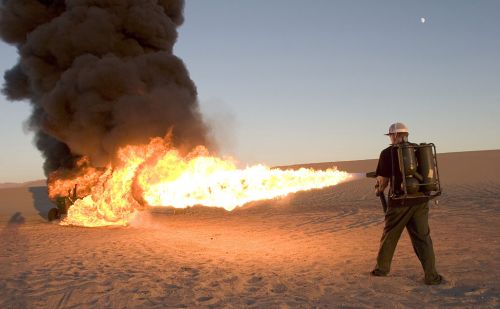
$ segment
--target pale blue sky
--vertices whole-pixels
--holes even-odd
[[[392,121],[401,121],[409,125],[413,142],[435,142],[439,152],[461,151],[500,148],[500,16],[500,0],[363,1],[321,1],[263,0],[245,1],[223,0],[188,0],[185,9],[185,23],[179,30],[179,38],[175,51],[185,62],[198,88],[201,107],[207,117],[215,122],[214,127],[223,154],[232,155],[243,164],[261,162],[272,165],[376,158],[389,139],[383,135]],[[24,133],[22,123],[29,116],[30,105],[18,102],[8,103],[3,96],[0,100],[0,137],[2,144],[0,155],[0,181],[23,181],[42,177],[42,160],[31,142],[32,135]],[[2,43],[0,47],[0,69],[4,71],[16,63],[15,49]],[[428,18],[421,24],[420,17]]]

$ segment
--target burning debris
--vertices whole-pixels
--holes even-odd
[[[334,185],[350,178],[349,174],[334,170],[320,171],[305,170],[287,171],[258,166],[239,171],[231,160],[223,160],[212,155],[213,145],[208,138],[208,129],[199,111],[196,88],[181,60],[172,53],[177,36],[177,27],[182,24],[184,1],[176,0],[52,0],[2,0],[0,8],[0,35],[7,42],[17,46],[20,58],[18,64],[5,73],[4,93],[10,100],[28,100],[34,108],[28,123],[30,129],[35,132],[35,144],[45,157],[44,169],[48,179],[49,196],[60,205],[60,212],[68,214],[62,223],[89,226],[126,225],[135,212],[147,206],[166,206],[185,207],[198,204],[223,207],[229,210],[252,200],[271,198],[302,190]]]

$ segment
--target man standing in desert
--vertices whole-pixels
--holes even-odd
[[[437,273],[435,265],[435,258],[428,221],[428,214],[429,210],[428,201],[421,201],[408,199],[404,203],[400,203],[390,198],[393,194],[398,196],[402,180],[402,175],[399,166],[398,156],[396,150],[392,145],[407,142],[407,138],[409,134],[408,129],[403,123],[395,123],[390,126],[388,135],[391,141],[391,146],[383,150],[380,155],[376,172],[377,178],[377,184],[376,186],[377,194],[383,193],[387,186],[394,180],[393,188],[395,192],[389,192],[389,198],[387,211],[385,215],[385,224],[380,244],[377,260],[377,265],[370,275],[377,276],[385,276],[389,273],[392,259],[398,241],[405,226],[409,234],[414,250],[422,265],[425,275],[425,283],[429,285],[436,285],[442,283],[443,277]]]

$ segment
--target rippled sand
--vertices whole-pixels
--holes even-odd
[[[258,308],[365,307],[498,307],[500,291],[500,150],[444,154],[438,155],[444,190],[439,206],[431,205],[430,221],[438,268],[447,280],[443,285],[430,287],[423,285],[423,273],[405,231],[397,248],[391,274],[385,278],[373,278],[368,275],[374,264],[383,225],[383,217],[379,201],[373,194],[373,181],[366,179],[319,190],[303,192],[277,200],[254,203],[232,212],[200,207],[174,213],[171,209],[154,209],[140,214],[131,226],[123,228],[96,228],[64,227],[48,223],[43,219],[51,205],[46,196],[46,188],[37,183],[0,188],[0,308],[73,308],[77,307],[114,308],[133,308],[254,307]],[[353,173],[375,170],[376,160],[339,162],[338,167]],[[311,164],[318,169],[332,164]]]

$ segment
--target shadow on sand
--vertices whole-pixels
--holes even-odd
[[[2,252],[2,264],[7,265],[7,271],[0,273],[0,303],[2,303],[2,308],[30,308],[25,291],[29,288],[26,276],[19,274],[18,270],[25,268],[28,261],[27,253],[29,246],[29,242],[27,236],[18,229],[27,222],[21,212],[16,212],[9,220],[6,226],[0,233],[0,252]]]
[[[48,193],[47,188],[46,186],[39,186],[35,187],[29,187],[29,190],[32,195],[34,208],[37,209],[38,213],[43,219],[47,219],[47,215],[49,210],[54,207],[56,207],[54,205],[48,197]]]
[[[25,223],[25,219],[20,212],[16,212],[10,219],[7,224],[7,227],[15,227],[18,225],[24,224]]]

